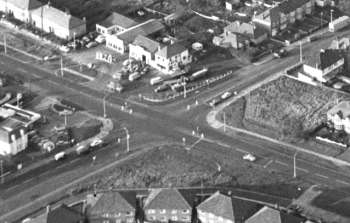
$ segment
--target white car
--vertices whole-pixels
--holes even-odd
[[[103,141],[102,139],[98,138],[94,139],[90,144],[90,147],[97,147],[101,145],[102,145]]]
[[[98,43],[93,41],[93,42],[88,43],[86,46],[86,48],[90,48],[94,47],[98,45]]]
[[[106,41],[106,37],[102,35],[100,35],[96,37],[95,40],[97,43],[104,43]]]
[[[248,153],[243,156],[243,160],[248,160],[246,161],[254,162],[256,159],[256,157],[250,153]]]
[[[230,92],[226,92],[222,94],[221,97],[222,100],[228,99],[231,95],[232,97],[232,93]]]
[[[67,53],[71,50],[70,49],[68,46],[62,45],[63,46],[59,46],[61,47],[59,48],[61,52]]]

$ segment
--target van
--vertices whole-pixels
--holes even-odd
[[[76,150],[77,155],[84,154],[82,153],[87,153],[89,151],[89,147],[86,145],[81,145],[77,147]]]
[[[138,72],[135,72],[129,75],[129,81],[132,82],[135,80],[139,79],[141,76]]]
[[[150,81],[150,85],[154,85],[159,84],[163,81],[162,77],[153,77],[155,78],[151,78]]]
[[[54,159],[57,161],[63,159],[65,156],[65,152],[61,151],[63,152],[60,152],[56,154],[55,153]]]

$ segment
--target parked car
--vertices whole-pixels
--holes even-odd
[[[99,138],[97,138],[93,140],[90,144],[90,148],[94,148],[102,146],[103,142],[103,140]]]
[[[89,43],[86,45],[86,48],[91,48],[97,46],[98,44],[98,43],[94,41]]]
[[[61,45],[63,46],[60,46],[59,50],[62,52],[67,53],[71,50],[71,48],[65,45]]]
[[[216,100],[218,99],[214,99],[210,101],[209,104],[211,107],[215,107],[220,101]]]
[[[154,89],[154,93],[155,91],[156,93],[164,91],[169,89],[169,85],[165,84],[161,85]]]
[[[89,147],[86,145],[79,145],[76,149],[76,151],[77,155],[78,155],[89,152]]]
[[[104,35],[100,35],[96,37],[95,40],[97,43],[104,43],[106,41],[106,37]]]
[[[159,84],[163,82],[163,78],[158,76],[158,77],[151,78],[150,81],[150,85],[154,85]]]
[[[135,72],[129,75],[129,81],[132,82],[135,80],[139,79],[141,76],[139,72]]]
[[[225,100],[232,96],[232,93],[230,92],[226,92],[222,94],[221,97],[222,100]]]
[[[60,152],[56,154],[55,153],[54,159],[57,161],[63,159],[66,155],[64,151],[63,151],[61,152]]]
[[[275,58],[280,58],[284,57],[288,55],[288,52],[284,49],[279,50],[278,52],[274,52],[273,55]]]
[[[257,159],[256,158],[253,154],[249,153],[248,153],[243,156],[243,160],[247,160],[248,161],[253,162]]]

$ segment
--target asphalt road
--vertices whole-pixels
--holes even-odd
[[[286,172],[292,175],[292,160],[293,152],[287,150],[279,145],[270,143],[238,134],[234,137],[230,137],[209,127],[198,115],[206,114],[209,108],[203,103],[213,97],[232,88],[240,90],[254,82],[260,81],[262,77],[266,77],[292,64],[297,59],[297,55],[293,55],[287,60],[274,60],[260,66],[252,70],[248,68],[240,78],[234,79],[213,87],[203,93],[191,96],[186,100],[161,108],[157,106],[151,106],[134,101],[128,100],[129,107],[134,111],[131,113],[121,110],[126,100],[115,95],[108,96],[107,111],[107,115],[112,118],[128,124],[138,131],[150,133],[156,135],[160,135],[173,141],[181,143],[184,137],[187,145],[191,145],[198,140],[198,136],[192,134],[194,130],[204,134],[204,139],[199,141],[192,149],[201,149],[209,153],[214,153],[219,151],[232,150],[236,153],[236,156],[241,156],[247,152],[251,152],[257,155],[259,159],[259,163],[262,167]],[[41,79],[34,84],[48,90],[50,94],[57,94],[74,102],[81,105],[87,109],[98,114],[102,114],[102,104],[103,92],[98,92],[77,83],[56,76],[29,63],[23,63],[7,56],[0,55],[0,68],[18,73],[21,73],[30,79]],[[337,170],[340,170],[331,164],[324,165],[317,162],[310,162],[302,158],[297,157],[297,168],[298,176],[306,180],[316,183],[329,185],[333,187],[345,187],[350,186],[350,177]],[[187,103],[192,103],[196,99],[201,99],[201,105],[187,113],[183,109]],[[74,161],[72,165],[88,162],[86,157],[80,160]],[[32,174],[38,175],[43,174],[41,169]],[[254,76],[255,73],[260,73],[262,76]],[[255,77],[249,79],[250,74]],[[243,78],[248,77],[248,81]],[[0,216],[0,220],[5,219]],[[63,167],[60,171],[64,171]],[[51,174],[55,174],[54,170]]]

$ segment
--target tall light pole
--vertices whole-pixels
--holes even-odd
[[[320,14],[321,16],[321,30],[323,26],[323,13],[322,10]]]
[[[297,177],[296,168],[296,160],[297,152],[295,152],[293,156],[293,178],[296,178]]]
[[[333,9],[331,9],[330,12],[330,19],[331,19],[330,21],[332,24],[333,20]]]
[[[61,55],[60,64],[60,68],[61,76],[63,77],[64,76],[63,69],[63,58]]]
[[[127,152],[129,152],[130,151],[129,144],[130,137],[128,129],[125,127],[122,128],[125,130],[126,134],[126,138],[127,148]]]
[[[5,183],[4,182],[4,178],[3,173],[4,175],[3,170],[3,160],[0,160],[0,168],[1,180],[1,184]]]
[[[108,95],[109,94],[105,94],[103,98],[103,117],[106,118],[107,117],[106,112],[106,98]]]
[[[74,47],[74,51],[76,48],[76,32],[73,32],[73,37]]]
[[[223,112],[223,116],[224,128],[224,132],[226,132],[226,114],[227,113]]]
[[[300,49],[300,63],[304,62],[303,61],[303,57],[302,46],[302,41],[299,41]]]
[[[7,46],[6,33],[4,36],[4,53],[7,54]]]

